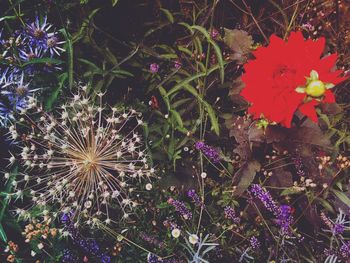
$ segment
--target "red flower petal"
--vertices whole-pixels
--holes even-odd
[[[317,123],[318,122],[318,118],[315,109],[315,107],[318,103],[314,100],[312,101],[304,104],[299,107],[299,109],[302,113],[308,117],[313,121]]]

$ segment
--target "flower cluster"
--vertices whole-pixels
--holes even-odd
[[[174,207],[177,212],[179,212],[184,219],[189,220],[192,218],[192,213],[186,206],[184,202],[178,200],[172,199],[174,198],[169,198],[168,200],[168,204],[172,205]]]
[[[26,108],[28,103],[28,98],[38,89],[33,89],[31,81],[35,73],[52,71],[58,69],[54,64],[49,62],[56,56],[59,56],[64,50],[62,47],[64,41],[59,41],[58,32],[51,31],[52,25],[47,22],[47,16],[40,20],[37,16],[35,22],[26,24],[23,28],[17,30],[11,35],[3,39],[3,30],[0,30],[0,63],[1,61],[0,71],[0,125],[5,126],[10,121],[14,121],[14,113],[22,110]],[[46,63],[36,63],[34,59],[46,59]]]
[[[344,242],[340,248],[340,252],[341,256],[348,259],[350,256],[350,241],[346,241],[348,242]]]
[[[35,220],[29,224],[26,225],[23,234],[26,238],[25,242],[29,242],[34,239],[46,239],[50,237],[55,237],[57,234],[58,230],[55,228],[50,227],[51,220],[52,219],[47,216],[45,216],[43,221],[42,222],[38,222]]]
[[[254,236],[252,236],[249,240],[250,244],[253,249],[259,249],[261,245],[259,240]]]
[[[162,259],[157,256],[157,255],[150,253],[149,252],[147,259],[147,263],[182,263],[184,262],[176,259],[177,258]]]
[[[165,246],[164,242],[160,241],[154,236],[149,235],[144,232],[140,232],[140,234],[139,235],[141,239],[142,239],[151,245],[153,245],[155,247],[164,248]]]
[[[227,205],[224,209],[224,211],[225,217],[231,220],[232,220],[233,223],[238,224],[240,223],[240,218],[236,215],[235,211],[232,207],[228,206]]]
[[[300,156],[296,156],[292,158],[293,163],[296,170],[298,176],[303,177],[301,176],[305,176],[304,166],[302,160]]]
[[[23,134],[20,139],[22,140],[18,145],[21,150],[19,156],[13,157],[9,161],[13,164],[18,161],[24,170],[13,184],[14,192],[11,196],[18,198],[30,196],[34,207],[42,209],[45,214],[49,214],[53,207],[57,207],[60,212],[67,213],[74,211],[72,220],[77,224],[81,222],[94,226],[98,226],[102,222],[109,224],[121,219],[127,219],[132,209],[138,203],[130,198],[136,188],[137,182],[145,178],[149,180],[153,175],[154,169],[149,166],[147,154],[143,148],[142,138],[138,132],[138,127],[142,124],[141,115],[134,110],[120,110],[102,105],[103,94],[97,94],[101,104],[95,106],[87,92],[87,87],[82,87],[76,95],[55,114],[46,113],[33,99],[29,105],[30,110],[22,113],[22,124],[10,126],[10,138],[19,139],[18,134]],[[32,206],[25,209],[18,209],[17,213],[21,216],[25,216]],[[110,214],[110,206],[121,209],[120,214]]]
[[[63,255],[61,261],[63,263],[76,263],[81,262],[78,255],[69,249],[64,249],[63,251]]]
[[[278,216],[280,212],[277,204],[273,199],[271,195],[268,191],[257,184],[253,184],[250,189],[250,192],[254,197],[259,199],[263,204],[267,210],[271,212],[276,216]]]
[[[279,206],[273,199],[270,193],[264,188],[257,184],[253,184],[250,189],[250,193],[261,201],[267,210],[271,212],[275,216],[277,224],[280,228],[281,232],[282,235],[289,236],[291,235],[291,231],[290,229],[291,225],[293,222],[293,208],[288,205],[281,205]]]
[[[70,214],[63,214],[61,218],[61,220],[65,225],[65,231],[71,238],[74,244],[78,246],[85,253],[92,257],[96,259],[101,263],[110,263],[111,259],[109,255],[105,252],[103,250],[97,242],[96,240],[86,238],[81,235],[78,230],[72,222],[71,220],[72,220],[73,213],[68,213]],[[67,251],[66,256],[67,258],[74,256],[71,252]],[[65,258],[65,255],[62,257]]]
[[[201,200],[200,199],[200,198],[194,189],[191,189],[187,191],[187,196],[193,200],[196,205],[197,206],[201,206],[203,205]]]
[[[281,227],[281,231],[282,235],[285,235],[290,236],[291,234],[290,228],[293,221],[294,220],[292,214],[292,207],[291,207],[288,205],[281,205],[279,211],[280,209],[279,214],[277,218],[277,224]]]
[[[201,141],[199,141],[195,143],[195,148],[203,153],[208,159],[214,163],[217,163],[221,160],[219,152],[217,150]]]

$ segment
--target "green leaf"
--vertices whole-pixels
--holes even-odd
[[[111,0],[112,1],[112,5],[113,7],[120,1],[118,0]]]
[[[174,18],[170,11],[168,9],[160,8],[160,9],[166,16],[169,21],[169,22],[173,24],[174,22]]]
[[[343,192],[333,189],[331,190],[336,196],[337,197],[341,200],[339,201],[341,201],[348,206],[350,206],[350,199],[348,195],[347,195]]]
[[[72,88],[73,86],[73,80],[74,69],[73,50],[73,44],[72,39],[69,33],[64,29],[61,30],[61,31],[64,36],[66,41],[65,45],[65,49],[67,53],[68,63],[67,72],[68,76],[68,80],[69,88]]]
[[[213,129],[217,136],[220,133],[218,119],[211,105],[206,102],[203,102],[204,105],[208,114],[211,124]]]
[[[55,88],[54,89],[51,94],[47,99],[45,103],[45,108],[47,111],[51,111],[53,107],[53,105],[57,100],[58,96],[60,93],[64,85],[64,83],[67,79],[68,78],[68,74],[67,73],[63,73],[58,77],[59,81],[58,86]]]
[[[0,22],[6,20],[14,20],[18,17],[14,16],[4,16],[0,18]]]
[[[197,79],[206,75],[205,71],[200,73],[198,73],[193,76],[187,78],[175,85],[167,94],[167,96],[169,96],[174,93],[180,90],[187,84],[188,84],[193,81]]]
[[[22,64],[22,68],[23,67],[34,64],[53,64],[58,65],[63,63],[63,61],[57,59],[51,58],[34,58],[29,61]]]
[[[170,111],[172,115],[178,124],[182,129],[183,126],[183,122],[181,117],[179,113],[175,110],[171,109]]]
[[[190,27],[193,29],[195,29],[201,32],[206,38],[208,42],[209,43],[213,46],[218,62],[220,70],[220,78],[222,84],[224,81],[224,62],[222,57],[222,53],[220,48],[211,38],[209,34],[206,29],[200,26],[195,26],[197,25]]]
[[[7,241],[7,236],[1,223],[0,224],[0,240],[4,243],[6,244],[8,240]]]

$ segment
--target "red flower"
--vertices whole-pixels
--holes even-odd
[[[325,44],[325,39],[321,38],[315,41],[311,40],[304,40],[303,36],[301,32],[291,32],[288,43],[274,35],[271,36],[269,46],[259,48],[253,52],[256,59],[250,61],[244,66],[245,72],[241,78],[246,85],[240,94],[251,103],[248,112],[256,118],[263,117],[272,122],[280,123],[286,127],[290,127],[293,115],[297,109],[317,123],[317,118],[315,107],[322,102],[335,102],[334,96],[330,90],[333,86],[346,79],[338,76],[343,72],[341,70],[333,71],[337,58],[336,54],[330,55],[321,59],[320,57],[323,51]]]

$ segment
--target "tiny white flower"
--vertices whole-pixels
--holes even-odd
[[[44,248],[44,245],[41,243],[40,242],[37,246],[40,250]]]
[[[146,190],[150,191],[153,187],[152,184],[148,183],[147,185],[146,183]]]
[[[199,239],[197,235],[196,234],[192,234],[190,235],[189,236],[189,242],[194,245],[195,244],[197,243]]]
[[[177,228],[176,228],[174,229],[173,229],[171,233],[174,238],[178,238],[180,236],[181,232],[182,231]]]
[[[204,180],[207,176],[207,173],[203,172],[202,171],[201,176]]]
[[[34,257],[36,254],[36,252],[32,250],[31,252],[31,256]]]

